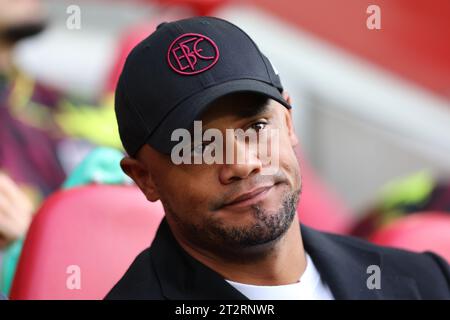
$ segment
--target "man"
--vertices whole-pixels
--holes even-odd
[[[161,201],[166,212],[152,245],[138,256],[124,276],[105,298],[112,299],[421,299],[450,299],[450,272],[447,263],[432,253],[419,254],[393,249],[383,248],[352,238],[322,233],[301,225],[295,212],[302,188],[300,170],[294,151],[297,141],[292,125],[290,97],[283,89],[277,72],[251,39],[239,28],[223,20],[207,16],[160,24],[157,30],[132,50],[123,69],[116,91],[116,113],[122,142],[129,155],[121,161],[122,168],[136,183],[149,201]],[[201,121],[200,133],[195,127]],[[242,139],[242,132],[249,134]]]

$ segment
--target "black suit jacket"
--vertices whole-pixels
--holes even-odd
[[[396,249],[377,246],[355,238],[324,233],[301,225],[301,231],[305,249],[313,260],[323,280],[327,283],[336,299],[450,299],[450,267],[443,259],[430,252],[419,254]],[[106,299],[206,299],[230,299],[239,300],[247,298],[231,286],[217,273],[190,256],[176,242],[165,219],[161,223],[152,245],[138,256],[123,277],[107,295]],[[367,279],[372,275],[366,271],[369,265],[380,266],[381,276],[381,289],[367,289]]]

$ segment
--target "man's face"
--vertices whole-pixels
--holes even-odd
[[[236,254],[272,244],[286,232],[294,218],[301,185],[299,167],[293,148],[297,141],[292,127],[290,111],[275,101],[252,94],[234,94],[220,99],[213,103],[201,117],[203,130],[214,128],[222,132],[225,144],[233,145],[236,160],[238,152],[246,152],[245,161],[222,164],[185,164],[175,165],[169,156],[160,154],[148,146],[142,148],[137,157],[148,173],[133,177],[150,200],[161,200],[165,209],[167,219],[176,237],[209,251]],[[269,144],[278,143],[278,152],[270,157],[277,157],[277,167],[271,170],[274,174],[263,174],[263,170],[272,165],[261,160],[260,150],[248,149],[248,141],[231,138],[227,140],[226,129],[234,129],[251,130],[271,136],[268,132],[277,132],[277,141],[267,139]]]

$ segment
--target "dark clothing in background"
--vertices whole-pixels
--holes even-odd
[[[60,186],[64,179],[65,174],[57,156],[58,134],[51,115],[59,102],[60,97],[56,92],[41,85],[17,73],[13,80],[0,75],[0,170],[5,171],[17,184],[25,184],[35,189],[41,196],[45,196]]]

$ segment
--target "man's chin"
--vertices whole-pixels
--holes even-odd
[[[237,219],[227,221],[223,221],[219,224],[210,227],[215,235],[219,237],[217,240],[227,246],[241,249],[266,245],[274,242],[278,240],[285,234],[292,224],[295,216],[295,212],[279,211],[267,211],[260,208],[247,215],[242,215]]]
[[[239,228],[225,228],[214,232],[216,236],[213,242],[215,243],[211,249],[220,255],[225,256],[230,259],[244,261],[248,260],[253,261],[266,257],[287,232],[292,224],[292,220],[291,220],[282,225],[279,225],[275,228],[271,228],[260,224],[256,224]],[[217,248],[220,248],[220,252],[217,252]]]

